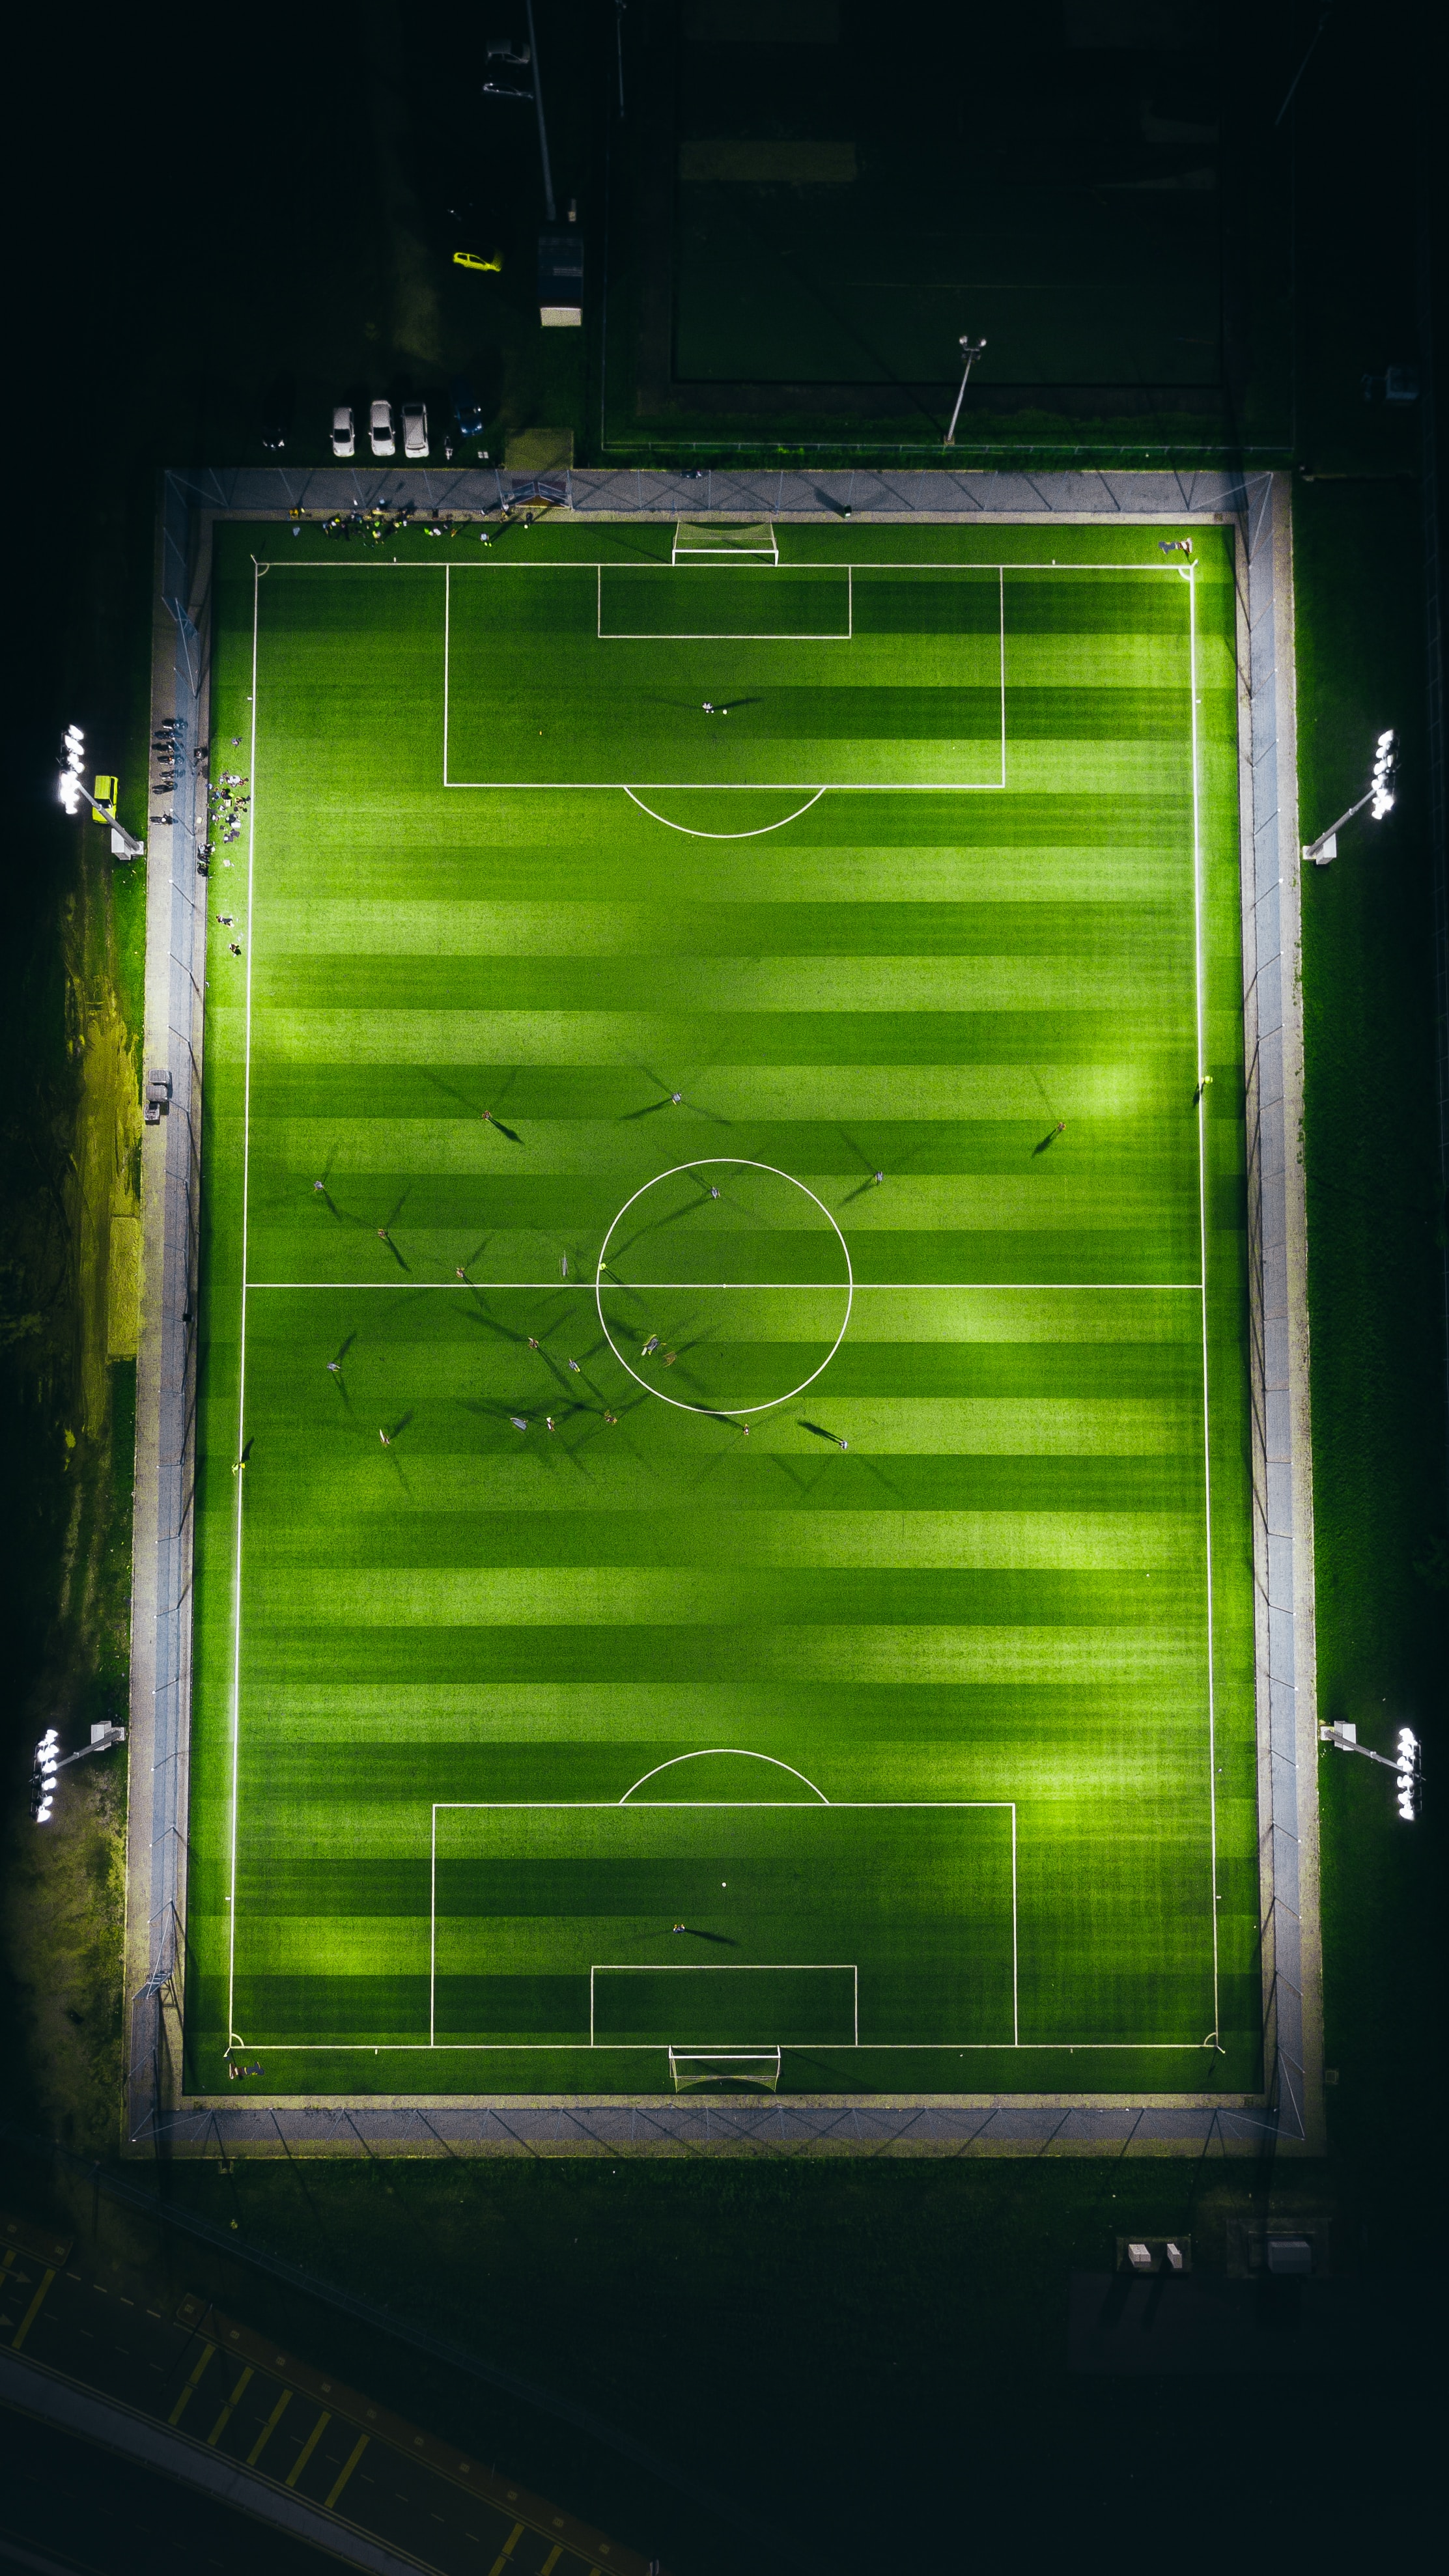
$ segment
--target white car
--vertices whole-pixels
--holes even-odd
[[[339,459],[352,459],[355,455],[355,427],[353,411],[349,405],[337,405],[332,413],[331,444],[333,456]]]
[[[426,459],[429,454],[426,411],[422,404],[405,404],[402,410],[405,456],[410,459]]]
[[[370,444],[373,457],[392,457],[396,452],[395,426],[391,403],[385,399],[375,399],[370,406]]]

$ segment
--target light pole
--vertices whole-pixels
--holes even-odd
[[[1343,1751],[1354,1753],[1394,1772],[1396,1776],[1398,1814],[1403,1821],[1414,1821],[1417,1813],[1417,1800],[1422,1781],[1419,1742],[1410,1728],[1399,1729],[1395,1756],[1386,1756],[1358,1743],[1356,1723],[1340,1720],[1319,1726],[1319,1740]]]
[[[110,824],[113,854],[131,859],[144,855],[145,843],[131,835],[118,823],[113,802],[102,797],[95,786],[87,788],[84,781],[85,751],[84,736],[79,727],[70,725],[63,739],[63,760],[58,785],[60,800],[66,813],[72,816],[88,801],[94,814]]]
[[[959,342],[964,362],[962,379],[944,443],[948,448],[955,444],[955,434],[972,366],[976,359],[982,355],[987,345],[986,339],[972,340],[968,334],[962,334]]]
[[[1368,790],[1316,840],[1302,846],[1302,859],[1321,866],[1329,864],[1337,854],[1337,833],[1366,806],[1372,806],[1372,820],[1381,820],[1394,806],[1398,759],[1397,736],[1393,729],[1387,729],[1378,737],[1371,781]]]
[[[91,1727],[91,1742],[70,1755],[60,1756],[58,1731],[52,1726],[36,1746],[32,1772],[31,1811],[35,1823],[46,1824],[51,1820],[56,1780],[59,1769],[126,1740],[126,1729],[107,1722]]]
[[[525,0],[531,55],[531,72],[539,138],[547,222],[552,226],[557,220],[545,123],[537,42],[532,0]]]

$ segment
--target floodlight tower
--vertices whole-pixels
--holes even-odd
[[[1401,1820],[1414,1821],[1417,1817],[1423,1777],[1420,1745],[1412,1730],[1406,1727],[1399,1729],[1395,1755],[1385,1755],[1358,1743],[1356,1723],[1339,1720],[1331,1724],[1319,1724],[1319,1740],[1340,1750],[1357,1754],[1396,1774],[1396,1810]]]
[[[983,354],[987,344],[986,339],[974,340],[967,334],[962,334],[959,341],[964,361],[962,379],[944,443],[948,448],[955,444],[955,434],[971,370],[975,360]]]
[[[31,1811],[34,1821],[40,1825],[48,1824],[52,1817],[58,1771],[82,1759],[126,1741],[127,1729],[107,1721],[91,1727],[89,1744],[68,1755],[60,1754],[58,1730],[52,1726],[36,1746],[32,1770]]]
[[[1365,793],[1319,837],[1302,848],[1303,859],[1321,866],[1329,864],[1337,854],[1337,833],[1366,806],[1372,806],[1371,820],[1380,821],[1394,806],[1398,762],[1398,738],[1394,729],[1387,729],[1378,736],[1370,785]]]
[[[93,816],[110,823],[113,853],[131,859],[144,855],[145,843],[131,835],[117,820],[113,802],[99,794],[95,785],[87,789],[84,778],[85,756],[84,735],[79,727],[71,724],[64,735],[58,791],[63,808],[68,815],[75,815],[86,801],[91,804]]]

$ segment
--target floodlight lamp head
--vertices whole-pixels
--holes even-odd
[[[1397,738],[1394,729],[1387,729],[1378,737],[1371,781],[1372,805],[1372,819],[1379,820],[1391,810],[1395,802],[1394,789],[1397,767]]]

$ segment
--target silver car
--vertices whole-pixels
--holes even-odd
[[[337,405],[332,413],[331,439],[332,454],[338,459],[352,459],[355,455],[355,427],[353,411],[349,405]]]
[[[405,404],[402,410],[404,437],[404,454],[408,459],[425,460],[429,454],[426,411],[422,404]]]
[[[390,402],[385,399],[375,399],[370,406],[370,444],[373,457],[393,457],[396,452],[394,416]]]

